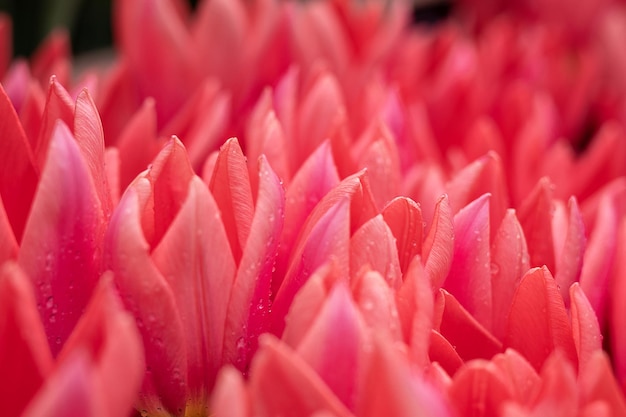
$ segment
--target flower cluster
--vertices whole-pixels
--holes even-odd
[[[114,3],[116,54],[106,65],[75,69],[65,32],[52,33],[30,60],[11,60],[11,22],[0,18],[0,408],[6,416],[295,416],[335,417],[404,416],[626,416],[626,71],[626,4],[617,0],[582,0],[574,7],[564,0],[459,1],[448,19],[435,25],[411,25],[409,2],[355,1],[203,0],[193,12],[183,0],[119,0]]]

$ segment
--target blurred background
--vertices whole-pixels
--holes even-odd
[[[13,22],[13,47],[15,56],[30,56],[49,32],[55,28],[64,27],[68,29],[71,38],[72,50],[75,55],[110,46],[112,42],[111,17],[111,6],[112,0],[0,0],[0,11],[10,15]],[[434,23],[447,16],[450,11],[450,2],[439,0],[413,0],[414,6],[413,21],[423,23]],[[198,0],[189,0],[190,5],[194,8]]]

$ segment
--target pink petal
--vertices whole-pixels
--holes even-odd
[[[439,364],[449,375],[453,375],[460,369],[464,362],[449,341],[444,338],[438,331],[432,329],[430,333],[428,354],[431,360]]]
[[[333,413],[339,417],[348,417],[352,415],[325,384],[319,376],[294,352],[272,336],[266,335],[261,337],[259,352],[255,355],[250,374],[250,386],[252,401],[255,406],[254,415],[263,416],[275,416],[294,417],[307,416],[316,411],[326,410]]]
[[[9,221],[16,239],[21,242],[23,230],[36,188],[38,179],[32,151],[13,106],[5,92],[0,85],[0,132],[5,139],[0,142],[0,164],[3,168],[0,175],[0,194]]]
[[[74,135],[78,144],[84,159],[87,164],[106,217],[110,217],[112,206],[111,194],[105,170],[105,160],[104,135],[100,118],[94,102],[87,90],[82,90],[76,99],[73,128]]]
[[[579,376],[579,382],[581,398],[583,403],[591,403],[595,401],[604,401],[610,408],[613,416],[626,415],[626,404],[623,393],[616,380],[612,370],[610,361],[606,353],[599,349],[590,354],[588,363]]]
[[[10,259],[17,259],[19,248],[4,207],[1,196],[0,197],[0,265]]]
[[[562,417],[567,417],[575,415],[578,407],[577,402],[577,390],[574,370],[571,362],[559,351],[548,357],[542,367],[540,377],[542,382],[534,400],[534,412],[539,415]]]
[[[491,248],[491,274],[493,317],[493,334],[502,341],[504,337],[507,323],[507,317],[514,294],[523,276],[529,270],[529,257],[524,234],[513,209],[508,209],[494,237]]]
[[[568,288],[579,279],[582,268],[586,243],[585,230],[582,217],[576,201],[575,197],[571,197],[568,202],[569,210],[568,223],[566,235],[563,247],[558,255],[557,267],[555,277],[556,281],[566,305],[570,304]],[[555,232],[562,233],[562,229]]]
[[[0,269],[0,375],[0,403],[5,414],[19,416],[38,390],[52,369],[52,358],[48,345],[45,332],[39,316],[32,288],[28,278],[14,262],[6,262]]]
[[[402,353],[396,349],[394,345],[382,338],[374,338],[374,344],[366,374],[364,378],[356,414],[365,417],[370,417],[386,415],[401,417],[425,415],[434,416],[450,416],[451,413],[440,394],[413,373]]]
[[[209,187],[220,209],[230,244],[236,263],[240,262],[249,234],[254,211],[254,206],[249,177],[246,161],[236,138],[231,138],[221,148]]]
[[[40,129],[36,145],[34,147],[34,156],[37,168],[41,171],[44,166],[52,137],[57,124],[57,120],[63,121],[66,125],[70,127],[74,125],[74,102],[69,94],[55,76],[52,76],[49,83],[44,111]]]
[[[450,204],[449,206],[448,197],[445,195],[438,200],[435,210],[431,227],[424,241],[422,248],[422,257],[425,269],[430,278],[432,287],[437,288],[441,287],[449,271],[452,260],[454,244],[454,229]]]
[[[250,228],[250,231],[238,269],[228,307],[224,343],[224,357],[245,373],[252,357],[258,346],[258,336],[267,331],[270,325],[269,317],[272,309],[271,294],[271,282],[278,249],[279,239],[283,224],[285,205],[284,191],[280,181],[262,155],[259,162],[259,188],[254,215]]]
[[[402,279],[395,239],[391,231],[385,222],[381,214],[369,220],[354,233],[350,240],[350,273],[352,281],[361,273],[364,268],[380,272],[383,276],[390,287],[396,289],[400,286]]]
[[[106,267],[114,273],[115,283],[125,306],[135,318],[142,337],[146,359],[146,372],[143,385],[138,402],[149,411],[153,412],[160,407],[165,407],[170,410],[184,409],[187,398],[186,386],[187,374],[187,363],[184,334],[174,296],[165,279],[154,265],[149,254],[150,247],[143,234],[141,222],[141,211],[139,195],[151,192],[148,180],[141,178],[128,189],[112,216],[107,234],[105,247],[106,259]]]
[[[228,242],[217,205],[203,182],[195,176],[191,181],[186,199],[163,238],[152,254],[154,264],[165,278],[173,294],[182,325],[187,355],[188,380],[189,388],[193,392],[210,391],[215,381],[215,377],[222,362],[222,355],[227,308],[235,275],[235,263],[229,251],[218,256],[205,256],[218,248],[228,248]]]
[[[395,293],[397,310],[404,338],[409,347],[409,359],[420,367],[427,367],[430,361],[428,357],[429,347],[428,343],[433,325],[434,300],[429,277],[425,273],[420,257],[415,257],[403,277],[402,285]]]
[[[586,367],[593,352],[602,350],[602,336],[597,318],[586,296],[578,283],[574,283],[569,289],[571,304],[571,317],[573,338],[577,353],[581,371]]]
[[[234,368],[229,366],[224,366],[218,375],[216,385],[211,395],[211,411],[213,415],[218,416],[245,417],[252,416],[250,397],[243,378],[240,372]]]
[[[286,191],[286,205],[283,231],[281,235],[275,276],[277,279],[273,280],[272,286],[273,292],[277,291],[288,267],[288,261],[297,237],[301,230],[307,218],[317,203],[339,183],[339,178],[328,142],[324,142],[307,160],[294,176]]]
[[[530,363],[523,358],[519,353],[512,349],[507,349],[504,353],[494,356],[492,362],[498,369],[499,374],[507,379],[515,401],[522,404],[528,404],[532,399],[535,392],[541,381],[539,376]]]
[[[626,331],[626,302],[626,273],[626,222],[622,221],[619,225],[617,232],[617,243],[615,255],[615,263],[613,268],[612,279],[610,290],[611,297],[610,322],[611,352],[614,364],[615,373],[623,390],[626,386]]]
[[[143,208],[142,219],[142,226],[146,239],[152,248],[158,244],[185,201],[189,188],[189,184],[194,174],[186,151],[183,145],[176,137],[172,137],[157,156],[144,176],[151,182],[152,190],[149,201]]]
[[[492,329],[492,299],[490,245],[490,220],[489,216],[490,194],[485,194],[472,202],[459,211],[454,218],[454,252],[449,272],[444,284],[445,289],[452,294],[467,310],[470,314],[488,330]]]
[[[324,304],[319,311],[315,320],[298,346],[296,351],[304,361],[308,363],[341,402],[350,410],[354,410],[358,386],[363,376],[364,368],[363,346],[368,342],[365,331],[365,324],[359,312],[350,296],[350,292],[345,283],[340,283],[331,289]]]
[[[114,416],[127,415],[134,405],[144,371],[144,359],[140,336],[133,318],[123,307],[114,288],[111,273],[102,278],[84,314],[58,357],[58,362],[62,365],[76,355],[81,355],[86,352],[90,361],[89,368],[92,390],[90,394],[98,411],[104,416]],[[71,401],[72,397],[66,397],[66,401]]]
[[[47,159],[24,233],[19,256],[19,263],[33,282],[40,314],[45,327],[52,353],[56,356],[81,315],[101,273],[101,247],[106,225],[98,196],[88,168],[70,131],[62,122],[58,122],[57,127],[53,132]]]
[[[519,352],[539,371],[550,354],[556,350],[561,350],[573,366],[577,366],[577,357],[572,334],[572,330],[564,304],[557,288],[556,282],[546,267],[541,268],[534,268],[526,273],[515,293],[508,318],[507,331],[504,340],[505,347],[511,347]]]
[[[397,197],[391,201],[383,208],[382,213],[385,222],[389,227],[396,240],[396,244],[399,261],[402,274],[405,274],[414,258],[422,252],[422,243],[424,228],[420,206],[411,199],[404,197]]]
[[[161,141],[157,139],[156,128],[156,119],[155,104],[153,99],[150,98],[145,100],[140,109],[135,112],[120,134],[115,146],[119,149],[120,161],[120,185],[125,188],[139,173],[146,169],[151,161],[155,158],[162,146]]]
[[[555,261],[551,221],[551,217],[554,211],[551,186],[547,178],[543,178],[537,184],[531,193],[525,199],[518,212],[518,217],[525,234],[529,253],[531,266],[541,266],[545,265],[551,271],[555,271],[556,261]]]
[[[114,11],[115,27],[122,55],[127,62],[136,87],[143,97],[151,96],[155,99],[159,125],[166,123],[178,110],[195,88],[200,77],[197,66],[198,59],[192,48],[192,39],[173,3],[168,0],[142,0],[129,2],[118,2]]]
[[[435,301],[435,321],[434,326],[454,347],[459,356],[465,361],[478,358],[489,359],[496,354],[502,352],[502,344],[496,339],[450,294],[441,289]]]
[[[70,45],[70,40],[66,30],[61,29],[51,32],[35,52],[31,60],[31,66],[34,78],[38,80],[41,85],[46,85],[51,76],[56,76],[62,85],[69,85],[71,70],[69,61],[71,56]]]
[[[484,361],[472,361],[457,372],[452,381],[449,391],[450,400],[456,409],[458,414],[462,416],[493,417],[499,416],[503,405],[507,402],[513,400],[513,393],[511,387],[499,371],[492,363]]]
[[[368,328],[380,334],[386,334],[389,340],[393,340],[399,342],[403,341],[401,325],[398,316],[394,295],[395,291],[390,287],[381,274],[375,271],[370,270],[363,273],[352,282],[353,297],[359,308],[361,314]]]

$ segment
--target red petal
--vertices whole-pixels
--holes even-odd
[[[549,356],[542,367],[540,376],[542,381],[540,389],[534,401],[534,411],[540,415],[560,417],[568,417],[575,416],[578,405],[578,395],[574,371],[568,359],[563,356],[561,351]]]
[[[450,400],[456,409],[459,415],[464,416],[487,417],[492,417],[500,416],[502,407],[505,403],[513,399],[513,393],[510,386],[495,366],[491,362],[481,361],[472,361],[457,372],[453,379],[452,384],[449,389]]]
[[[224,343],[224,355],[227,360],[233,362],[237,368],[246,372],[252,357],[257,348],[257,339],[260,334],[266,332],[270,325],[269,316],[272,308],[271,301],[271,283],[284,216],[285,202],[284,190],[280,181],[262,155],[259,162],[259,188],[254,215],[245,248],[238,268],[228,309]]]
[[[113,214],[107,234],[105,251],[107,255],[106,267],[114,272],[116,285],[126,308],[134,315],[143,340],[146,359],[146,372],[139,403],[151,412],[164,406],[170,410],[184,409],[187,398],[186,386],[187,362],[183,330],[173,293],[163,277],[154,265],[149,254],[150,247],[143,235],[140,216],[139,194],[150,192],[150,183],[144,178],[137,180],[127,191]]]
[[[374,346],[363,382],[356,414],[365,417],[370,417],[387,415],[400,417],[419,416],[450,416],[451,414],[441,395],[425,382],[412,373],[411,369],[402,353],[396,349],[393,344],[381,338],[374,338]]]
[[[90,360],[89,369],[93,390],[90,395],[95,399],[96,408],[104,416],[114,416],[127,415],[133,407],[142,378],[144,369],[143,347],[133,318],[123,308],[113,286],[111,275],[105,275],[96,289],[87,309],[58,357],[58,363],[62,365],[75,355],[81,355],[86,352]],[[71,397],[65,399],[71,402]]]
[[[21,241],[23,230],[35,191],[38,179],[34,164],[34,157],[27,138],[11,103],[3,88],[0,85],[0,133],[4,139],[0,143],[0,165],[2,169],[0,173],[0,193],[6,212],[7,216],[17,240]]]
[[[493,334],[502,341],[504,337],[507,324],[507,317],[515,291],[522,277],[529,270],[529,257],[524,234],[513,209],[509,209],[495,234],[491,249],[491,277],[493,308]]]
[[[230,246],[237,264],[239,264],[249,234],[254,211],[254,206],[249,177],[246,161],[236,138],[231,138],[221,147],[209,188],[214,196],[222,215],[222,219],[230,242]]]
[[[508,349],[502,354],[498,354],[492,359],[492,363],[497,367],[500,374],[507,379],[515,401],[521,404],[528,404],[532,398],[541,381],[539,376],[535,370],[519,353],[512,349]]]
[[[449,272],[444,284],[445,289],[454,295],[456,299],[460,302],[475,319],[488,329],[492,329],[492,300],[490,256],[490,221],[489,214],[490,194],[485,194],[472,202],[459,211],[454,218],[454,252]]]
[[[456,351],[462,359],[466,361],[479,358],[489,359],[496,354],[502,351],[502,344],[496,339],[473,317],[462,306],[453,296],[444,290],[441,290],[436,300],[435,313],[435,323],[434,327],[454,346]],[[441,316],[437,317],[438,311]]]
[[[4,13],[0,15],[0,78],[4,79],[8,68],[11,62],[13,54],[12,47],[12,27],[11,18]]]
[[[626,388],[626,331],[626,296],[626,268],[626,222],[621,220],[617,233],[617,240],[614,269],[612,275],[612,285],[610,289],[611,300],[610,323],[610,328],[611,348],[615,370],[618,380],[623,389]]]
[[[18,254],[19,247],[13,232],[3,204],[1,196],[0,197],[0,265],[10,259],[16,259]]]
[[[60,121],[53,133],[48,156],[25,230],[19,255],[19,262],[34,284],[39,311],[43,321],[53,355],[57,354],[85,308],[101,272],[101,250],[105,224],[101,207],[89,170],[70,131]]]
[[[523,355],[537,370],[541,369],[544,362],[555,349],[561,350],[573,366],[577,366],[577,357],[572,334],[572,330],[565,307],[554,280],[547,267],[531,269],[523,278],[514,296],[509,315],[507,330],[504,341],[505,347],[512,347]]]
[[[46,340],[46,336],[37,309],[31,285],[28,278],[14,262],[7,262],[0,269],[0,375],[0,402],[3,412],[12,416],[19,416],[38,390],[52,368],[52,357]]]
[[[396,244],[399,261],[402,274],[405,274],[414,257],[422,253],[422,242],[424,230],[422,215],[419,204],[406,197],[397,197],[388,203],[381,213],[396,240]]]
[[[163,238],[152,254],[155,265],[168,282],[175,300],[182,324],[187,354],[188,384],[192,392],[209,392],[213,386],[217,372],[222,363],[224,336],[227,309],[235,274],[235,263],[229,251],[213,256],[206,256],[213,251],[228,247],[228,242],[217,206],[204,183],[195,176],[191,181],[186,199]]]
[[[354,410],[357,390],[364,371],[363,354],[363,347],[367,342],[365,323],[350,296],[349,290],[345,283],[340,283],[331,290],[326,300],[297,348],[297,352],[317,373],[324,382],[343,404],[350,410]]]
[[[396,289],[401,285],[402,279],[395,239],[391,231],[383,219],[382,215],[378,215],[368,221],[356,231],[350,240],[350,273],[352,281],[362,273],[363,268],[370,268],[381,273],[390,287]]]
[[[315,411],[327,410],[339,417],[348,417],[352,415],[343,405],[315,372],[298,355],[272,336],[266,335],[261,337],[259,352],[255,355],[250,374],[250,385],[252,401],[255,406],[255,415],[264,416],[271,416],[298,417],[311,415]]]
[[[454,244],[454,229],[450,204],[449,206],[448,197],[445,195],[438,200],[430,229],[424,241],[422,248],[422,257],[425,269],[430,278],[432,287],[437,288],[441,287],[449,271],[452,260]]]
[[[463,364],[463,361],[456,351],[456,349],[438,332],[432,329],[430,333],[428,355],[433,362],[437,362],[449,375],[454,375]]]

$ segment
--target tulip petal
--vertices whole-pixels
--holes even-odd
[[[439,288],[443,283],[450,269],[453,255],[454,245],[454,229],[450,205],[449,204],[448,197],[445,195],[438,200],[435,210],[431,227],[424,241],[422,248],[422,257],[425,269],[431,280],[431,284],[433,288]]]
[[[354,410],[358,385],[363,375],[364,367],[362,350],[367,341],[363,319],[350,296],[349,290],[344,282],[340,282],[331,290],[324,304],[319,311],[315,320],[298,346],[296,350],[300,357],[311,366],[330,389],[348,409]]]
[[[530,268],[528,250],[522,228],[513,209],[508,209],[491,245],[491,275],[493,318],[493,335],[503,340],[507,324],[507,317],[514,294],[523,276]]]
[[[508,324],[504,342],[505,347],[511,347],[519,352],[539,371],[550,354],[555,350],[561,350],[573,366],[577,366],[577,356],[572,335],[572,330],[564,304],[554,279],[546,267],[531,269],[523,278],[515,293],[508,318]]]
[[[18,254],[18,245],[5,210],[1,195],[0,196],[0,265],[10,259],[16,259]]]
[[[533,411],[538,415],[565,417],[575,416],[578,405],[578,395],[574,370],[571,362],[558,351],[547,358],[542,367],[540,377],[542,382],[534,401]]]
[[[218,256],[206,256],[207,254],[228,247],[228,241],[219,213],[217,205],[203,182],[195,176],[191,181],[186,199],[160,243],[153,251],[152,256],[155,265],[168,282],[175,299],[183,330],[187,352],[188,381],[189,389],[196,395],[203,395],[212,388],[218,370],[222,362],[222,353],[227,309],[235,274],[235,263],[229,251]]]
[[[570,302],[569,295],[569,289],[571,285],[579,279],[582,268],[586,243],[585,230],[582,217],[576,201],[575,197],[571,197],[568,202],[569,210],[567,231],[563,247],[558,256],[555,278],[561,294],[567,307]],[[555,233],[560,233],[564,231],[560,230]]]
[[[555,271],[556,262],[555,261],[551,219],[554,209],[551,186],[547,178],[544,178],[539,181],[534,189],[526,198],[522,204],[518,213],[518,217],[525,234],[530,257],[530,265],[534,267],[545,265],[551,271]]]
[[[339,176],[332,155],[329,143],[324,141],[312,154],[294,176],[286,191],[286,205],[283,231],[281,235],[275,277],[272,287],[274,292],[278,290],[282,278],[287,270],[289,257],[293,249],[293,245],[307,218],[317,203],[339,183]]]
[[[177,310],[174,296],[167,283],[152,261],[149,254],[150,247],[143,234],[141,222],[141,211],[139,195],[150,193],[150,183],[146,178],[140,178],[126,192],[113,214],[106,239],[107,268],[113,271],[115,282],[125,307],[132,313],[142,336],[146,358],[146,373],[139,401],[140,405],[152,412],[163,406],[170,410],[184,409],[186,398],[187,363],[183,329]]]
[[[452,345],[437,331],[433,329],[430,333],[428,354],[431,360],[437,363],[450,375],[454,375],[457,371],[463,365],[463,361]]]
[[[397,197],[388,203],[384,208],[381,213],[396,240],[396,244],[400,267],[402,274],[406,273],[414,257],[422,253],[422,242],[424,230],[422,215],[419,204],[408,198],[404,197]]]
[[[626,388],[626,332],[623,331],[626,329],[626,279],[623,278],[626,276],[626,221],[621,221],[618,228],[617,235],[617,242],[614,267],[612,275],[612,284],[610,293],[612,297],[610,316],[610,331],[612,356],[616,375],[621,386]]]
[[[211,398],[211,411],[213,415],[218,416],[244,417],[248,417],[252,415],[250,397],[245,385],[243,377],[239,371],[234,368],[229,366],[224,366],[218,375],[215,388],[212,393]]]
[[[390,415],[401,417],[417,416],[424,415],[445,417],[451,414],[441,395],[425,382],[412,373],[402,352],[398,351],[392,343],[380,337],[375,337],[373,347],[359,399],[356,415],[367,417]]]
[[[317,374],[294,352],[270,335],[263,335],[259,341],[260,351],[255,355],[250,374],[250,385],[252,401],[255,406],[255,415],[264,416],[272,416],[297,417],[310,415],[316,411],[326,410],[333,413],[338,417],[348,417],[352,415],[334,395]]]
[[[236,138],[230,138],[221,148],[209,187],[220,209],[224,225],[229,238],[230,246],[237,264],[240,262],[249,234],[254,211],[254,206],[249,177],[246,161]]]
[[[528,404],[532,399],[536,389],[540,383],[540,377],[530,363],[523,358],[519,353],[512,349],[507,349],[504,353],[494,356],[492,363],[498,368],[498,372],[509,381],[509,386],[511,389],[515,401],[521,404]]]
[[[37,191],[25,231],[18,259],[20,264],[34,284],[39,311],[43,321],[52,353],[56,356],[78,320],[89,299],[101,272],[101,247],[105,225],[101,205],[87,166],[70,131],[63,123],[59,122],[53,133],[47,160]]]
[[[258,336],[267,331],[270,325],[269,317],[272,309],[271,294],[271,282],[278,249],[279,239],[283,224],[285,205],[285,197],[281,182],[262,155],[259,162],[259,188],[254,215],[245,247],[236,275],[228,308],[224,344],[224,357],[245,373],[258,345]]]
[[[39,170],[43,169],[54,131],[58,120],[62,121],[69,127],[74,126],[74,103],[69,94],[55,76],[52,76],[49,83],[45,106],[39,134],[36,145],[34,147],[34,156],[36,164]]]
[[[602,336],[597,318],[589,301],[578,283],[575,283],[569,288],[571,304],[571,314],[572,330],[574,342],[578,356],[581,372],[590,360],[592,354],[596,351],[602,350]]]
[[[369,220],[354,233],[350,240],[350,273],[352,281],[362,272],[362,268],[370,268],[381,273],[390,287],[396,289],[401,285],[402,280],[395,240],[391,231],[385,222],[381,214]]]
[[[586,367],[582,369],[579,378],[579,384],[581,397],[583,403],[591,403],[594,401],[604,401],[610,408],[613,416],[626,415],[626,402],[624,399],[623,393],[616,381],[612,370],[610,361],[606,354],[602,350],[598,349],[590,353]]]
[[[11,102],[4,89],[0,85],[0,134],[4,138],[0,143],[0,164],[2,168],[0,176],[0,194],[9,221],[13,229],[16,240],[21,241],[23,230],[37,185],[38,177],[34,162],[34,157],[30,145]]]
[[[4,414],[19,416],[42,384],[52,368],[52,358],[46,339],[46,335],[38,313],[36,303],[29,280],[15,263],[7,262],[0,269],[0,376],[0,403]]]
[[[503,405],[507,402],[513,399],[513,393],[510,386],[500,373],[498,369],[492,363],[484,361],[472,361],[457,372],[452,381],[449,391],[450,400],[456,409],[459,415],[465,416],[488,417],[495,417],[499,416]]]
[[[144,369],[143,352],[139,334],[133,318],[123,308],[114,288],[111,274],[109,273],[103,277],[95,291],[85,313],[80,320],[71,336],[68,340],[58,358],[58,362],[62,365],[74,355],[88,354],[89,362],[90,384],[93,388],[90,394],[98,411],[105,416],[114,416],[127,415],[133,407],[142,378]]]
[[[496,354],[502,352],[502,344],[496,339],[454,298],[456,297],[441,289],[435,301],[435,312],[434,327],[454,346],[456,351],[462,359],[466,361],[480,358],[489,359]]]
[[[444,284],[445,289],[452,294],[470,314],[488,330],[492,329],[492,299],[490,253],[490,226],[489,209],[491,195],[485,194],[472,202],[459,211],[454,218],[454,253],[449,272]]]

